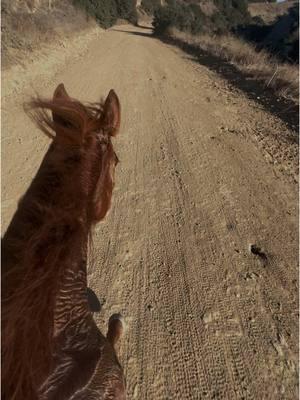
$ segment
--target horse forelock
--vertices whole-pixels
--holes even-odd
[[[103,102],[84,104],[76,100],[67,98],[59,98],[50,100],[46,100],[41,98],[36,98],[25,104],[25,111],[43,132],[50,138],[75,144],[83,144],[84,141],[89,135],[97,133],[101,130],[102,121],[101,121],[103,110]],[[48,112],[52,112],[52,115]]]

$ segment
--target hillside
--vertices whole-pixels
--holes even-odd
[[[271,26],[270,30],[267,34],[263,39],[262,45],[266,48],[275,53],[284,60],[288,60],[293,63],[297,62],[299,65],[299,4],[294,4],[288,9],[286,13],[281,16],[279,16]]]
[[[290,8],[294,6],[297,2],[293,0],[289,0],[278,3],[258,2],[253,3],[249,1],[248,8],[249,12],[252,17],[259,17],[263,20],[265,24],[269,25],[275,22],[277,18],[287,13]]]
[[[79,34],[92,29],[98,26],[105,29],[109,28],[117,22],[119,18],[126,20],[132,23],[137,23],[137,17],[136,4],[135,0],[103,0],[99,1],[87,0],[3,0],[1,5],[2,15],[2,67],[5,69],[10,66],[17,64],[21,64],[31,58],[33,52],[51,44],[56,44],[60,41],[67,41]]]
[[[246,40],[254,43],[259,48],[267,50],[271,54],[283,61],[287,61],[291,63],[299,63],[299,6],[298,2],[288,1],[283,3],[265,4],[258,3],[256,4],[249,4],[249,9],[253,17],[249,24],[238,29],[237,34]]]
[[[255,44],[260,49],[266,49],[272,56],[280,58],[281,61],[294,63],[299,61],[298,51],[299,43],[299,5],[294,1],[288,1],[280,4],[272,3],[250,3],[246,0],[166,0],[161,7],[160,0],[143,0],[140,5],[149,13],[154,15],[153,25],[155,34],[162,35],[170,28],[175,28],[183,32],[195,35],[203,34],[222,35],[234,34],[236,37]]]
[[[265,24],[269,24],[273,22],[280,16],[287,13],[288,9],[297,3],[295,0],[287,0],[279,3],[273,2],[248,2],[248,10],[251,17],[261,17]],[[215,12],[218,10],[218,6],[219,2],[215,0],[176,0],[183,4],[194,4],[199,5],[201,9],[207,16],[211,16]],[[174,0],[139,0],[138,3],[139,7],[143,8],[148,14],[152,13],[155,8],[160,5],[165,5],[172,2]]]
[[[34,57],[34,52],[41,49],[45,46],[52,44],[57,44],[63,40],[69,40],[73,37],[96,26],[95,21],[84,13],[73,6],[71,0],[2,0],[1,8],[2,12],[2,68],[5,69],[15,64],[21,64]]]

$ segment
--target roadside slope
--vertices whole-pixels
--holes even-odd
[[[113,206],[108,218],[96,228],[93,253],[90,258],[89,283],[104,306],[96,319],[104,332],[109,315],[122,311],[127,321],[127,329],[120,346],[121,361],[125,368],[129,398],[142,400],[191,399],[295,399],[298,379],[297,242],[297,147],[284,124],[251,102],[204,66],[195,64],[183,53],[165,45],[149,36],[150,30],[121,26],[90,42],[88,52],[75,60],[69,59],[56,75],[37,84],[40,94],[50,96],[58,83],[63,82],[71,95],[82,100],[95,101],[113,87],[120,97],[122,108],[122,130],[115,143],[120,162],[117,170]],[[6,228],[19,198],[31,180],[49,144],[23,113],[21,103],[33,90],[25,88],[21,95],[8,97],[4,102],[2,141],[2,230]],[[249,244],[257,244],[265,252],[265,258],[249,253]]]

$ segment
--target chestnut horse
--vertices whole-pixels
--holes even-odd
[[[104,218],[110,206],[114,181],[114,170],[118,161],[110,139],[117,134],[120,124],[120,104],[117,96],[112,89],[104,103],[85,105],[69,97],[62,83],[55,90],[53,100],[36,99],[29,104],[38,126],[53,140],[32,183],[19,203],[18,208],[2,240],[2,400],[125,399],[125,382],[123,372],[116,355],[115,346],[123,330],[122,319],[117,315],[110,318],[106,338],[98,329],[89,308],[87,296],[87,273],[86,264],[89,239],[93,225]],[[46,110],[53,112],[51,119]]]

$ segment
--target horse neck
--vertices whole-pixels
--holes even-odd
[[[4,341],[2,345],[4,349],[3,361],[6,365],[4,381],[10,388],[9,382],[19,382],[17,398],[29,399],[27,394],[40,384],[49,371],[51,360],[51,344],[59,313],[54,309],[61,304],[57,299],[59,293],[63,293],[71,279],[74,288],[80,281],[80,295],[70,297],[70,301],[78,301],[87,311],[87,301],[84,295],[84,288],[86,288],[86,268],[83,262],[86,258],[89,229],[85,188],[82,187],[83,177],[78,175],[78,168],[72,168],[72,161],[65,167],[63,154],[56,154],[52,145],[45,157],[37,174],[27,192],[20,202],[17,210],[2,240],[2,317]],[[5,399],[13,397],[10,393],[6,393]],[[32,376],[32,382],[28,383],[28,375]]]

